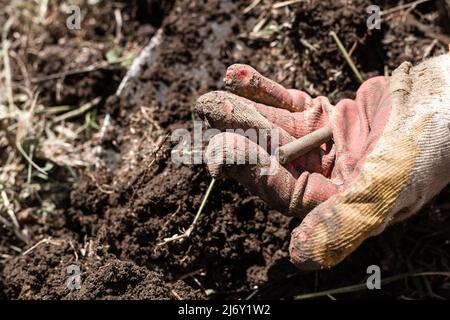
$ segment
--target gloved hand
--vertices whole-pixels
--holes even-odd
[[[229,129],[280,129],[280,144],[285,144],[325,126],[329,126],[333,133],[333,140],[284,166],[277,165],[277,157],[240,134],[226,132],[218,134],[211,139],[205,155],[209,170],[214,177],[223,176],[234,178],[283,214],[305,218],[292,233],[290,247],[291,261],[300,268],[309,270],[332,267],[340,262],[360,245],[366,238],[379,234],[389,225],[410,216],[416,212],[450,182],[450,55],[443,55],[414,66],[405,62],[389,77],[375,77],[364,82],[358,91],[355,100],[343,100],[333,107],[326,97],[312,98],[302,91],[288,90],[258,74],[254,69],[245,65],[233,65],[227,70],[225,81],[228,90],[232,92],[211,92],[199,98],[196,105],[197,112],[209,125],[222,131]],[[249,150],[256,150],[259,161],[255,164],[226,164],[225,154],[248,157]],[[269,164],[277,168],[274,175],[262,175],[260,169]]]

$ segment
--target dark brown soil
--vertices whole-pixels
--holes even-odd
[[[154,61],[145,65],[139,77],[132,78],[119,97],[114,94],[125,72],[123,68],[109,68],[39,83],[42,103],[50,105],[80,104],[101,95],[98,117],[110,115],[112,124],[107,135],[97,143],[120,159],[115,167],[103,166],[84,172],[74,185],[62,191],[60,205],[45,218],[35,214],[24,215],[19,222],[30,232],[30,245],[22,245],[6,227],[0,230],[0,251],[10,256],[0,263],[0,298],[11,299],[165,299],[218,297],[225,298],[245,298],[258,286],[255,298],[290,298],[295,295],[359,283],[367,276],[366,267],[372,264],[380,265],[384,277],[415,271],[449,271],[450,238],[449,189],[445,191],[415,218],[389,229],[381,236],[368,240],[350,257],[335,269],[311,273],[300,273],[289,263],[288,250],[290,232],[301,221],[285,217],[251,195],[239,184],[226,180],[218,181],[193,234],[185,242],[157,245],[165,238],[181,232],[191,223],[211,179],[203,165],[176,165],[170,161],[170,151],[175,143],[159,139],[177,128],[192,128],[192,105],[198,96],[210,90],[223,88],[221,80],[227,66],[237,62],[250,64],[265,75],[290,87],[302,88],[314,95],[329,95],[332,100],[353,96],[359,84],[328,33],[334,29],[347,48],[354,46],[353,59],[365,78],[392,70],[404,60],[419,62],[434,38],[395,17],[383,23],[381,31],[367,32],[365,9],[372,1],[306,1],[284,9],[270,11],[268,0],[244,15],[248,1],[191,0],[157,1],[149,0],[102,4],[90,12],[82,36],[61,34],[63,27],[56,25],[46,28],[40,53],[33,57],[33,78],[79,68],[103,59],[109,47],[102,42],[115,31],[113,10],[118,6],[124,16],[121,46],[144,45],[162,27],[162,42],[153,53]],[[397,281],[376,292],[360,291],[344,295],[349,298],[419,298],[450,297],[449,286],[442,277]],[[82,290],[67,289],[67,268],[70,264],[81,267]],[[424,23],[437,9],[433,4],[421,6],[411,14]],[[275,26],[270,32],[255,34],[251,32],[257,22],[265,17]],[[430,54],[445,52],[445,44],[437,43]],[[399,5],[395,1],[380,1],[383,8]],[[445,35],[445,30],[436,23],[431,30]],[[50,237],[50,241],[31,248],[33,244]],[[37,199],[31,198],[29,206],[35,208]],[[19,246],[23,253],[16,253],[11,246]],[[68,172],[58,172],[59,178]]]

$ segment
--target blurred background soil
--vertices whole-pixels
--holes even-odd
[[[250,64],[263,74],[289,87],[306,90],[312,96],[327,95],[333,103],[342,98],[353,98],[359,83],[329,34],[333,30],[341,39],[364,78],[392,72],[403,61],[419,62],[428,57],[447,52],[450,39],[450,21],[443,1],[328,1],[310,0],[281,2],[266,0],[242,1],[221,0],[47,1],[0,1],[0,24],[2,31],[0,58],[0,299],[178,299],[191,298],[262,299],[288,299],[312,292],[323,298],[438,299],[450,298],[450,281],[448,276],[450,261],[450,189],[446,189],[414,218],[390,228],[380,236],[368,240],[337,268],[317,272],[301,273],[289,263],[288,247],[291,230],[301,222],[297,219],[288,218],[273,210],[238,184],[228,180],[217,181],[193,233],[186,241],[164,243],[164,239],[183,232],[191,223],[211,180],[204,165],[177,165],[170,161],[170,151],[176,145],[166,136],[179,127],[191,130],[196,116],[192,110],[196,98],[210,90],[223,89],[222,79],[227,66],[237,62]],[[385,283],[382,290],[355,288],[339,295],[340,288],[365,282],[367,266],[380,265]],[[119,86],[133,62],[152,39],[154,44],[138,73]],[[366,7],[379,4],[383,12],[380,30],[368,30]],[[80,290],[69,290],[67,268],[72,265],[80,267],[82,283]],[[65,25],[75,3],[81,10],[81,28],[71,30]]]

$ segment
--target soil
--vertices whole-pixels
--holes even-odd
[[[266,0],[246,14],[247,1],[191,0],[156,1],[103,2],[88,10],[80,33],[66,32],[63,16],[53,24],[35,32],[41,34],[40,51],[28,58],[31,77],[36,78],[63,71],[77,69],[103,60],[106,53],[115,46],[131,49],[144,46],[161,29],[162,39],[137,77],[131,78],[119,96],[115,94],[126,71],[120,64],[94,71],[36,83],[41,93],[40,102],[47,105],[80,105],[98,96],[102,98],[97,110],[99,120],[110,116],[110,124],[102,137],[93,136],[91,143],[101,147],[101,164],[84,170],[74,182],[59,188],[57,206],[45,215],[25,212],[19,218],[21,226],[29,232],[29,244],[20,242],[9,228],[1,228],[0,252],[8,255],[0,262],[0,299],[166,299],[245,298],[252,294],[253,298],[290,298],[298,294],[323,290],[358,283],[365,279],[367,266],[380,264],[384,277],[420,270],[449,270],[450,220],[447,188],[413,219],[390,228],[380,236],[368,240],[337,268],[311,273],[300,272],[289,263],[288,248],[290,231],[300,223],[298,219],[286,217],[272,209],[237,183],[227,180],[218,181],[191,236],[182,243],[174,242],[160,245],[163,240],[186,229],[193,219],[211,179],[203,165],[177,165],[170,161],[170,152],[176,143],[165,137],[177,128],[193,129],[193,104],[200,95],[211,90],[223,89],[222,79],[227,66],[237,62],[250,64],[263,74],[289,87],[301,88],[313,95],[328,95],[333,102],[345,97],[352,98],[359,84],[328,32],[335,31],[348,49],[354,47],[352,57],[364,78],[389,72],[405,60],[420,62],[430,47],[431,55],[446,51],[446,46],[440,42],[431,46],[434,37],[403,21],[400,14],[382,22],[382,29],[368,32],[366,7],[374,1],[307,1],[276,10],[268,10],[272,3]],[[359,291],[341,296],[348,298],[403,298],[450,297],[449,286],[441,276],[424,279],[406,279],[387,285],[380,291]],[[82,284],[80,290],[69,290],[67,268],[73,265],[80,267]],[[422,5],[411,14],[421,21],[430,21],[438,8],[430,3]],[[114,15],[115,8],[121,10],[124,21],[119,41],[112,45],[110,39],[117,36]],[[52,191],[43,189],[28,199],[28,208],[35,208]],[[430,30],[445,35],[448,31],[434,19]],[[255,32],[255,25],[264,18],[268,20],[262,32]],[[395,1],[377,1],[383,7],[393,7],[399,4]],[[69,174],[63,169],[53,173],[61,179]]]

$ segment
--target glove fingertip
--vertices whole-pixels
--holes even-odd
[[[223,134],[220,134],[213,137],[210,141],[206,149],[204,156],[206,164],[207,164],[208,170],[213,178],[218,178],[223,175],[223,171],[224,157],[223,159],[224,139]]]

